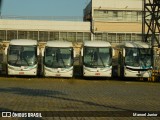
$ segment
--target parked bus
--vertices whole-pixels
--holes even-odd
[[[73,47],[72,42],[62,41],[48,41],[46,44],[43,54],[42,53],[43,59],[43,76],[52,77],[73,77]]]
[[[151,73],[153,57],[151,46],[146,43],[137,41],[133,42],[124,42],[118,46],[119,50],[120,50],[119,55],[119,59],[118,72],[120,77],[136,77],[147,78],[151,77]]]
[[[36,40],[20,39],[14,39],[16,40],[11,40],[9,44],[8,49],[7,47],[5,53],[7,56],[7,74],[10,75],[28,75],[35,76],[37,75],[38,67],[38,61],[37,61],[39,53],[39,50],[37,46],[37,42]]]
[[[109,42],[101,41],[85,41],[84,44],[82,52],[83,58],[83,76],[86,77],[111,77],[112,75],[112,56],[114,56],[114,49],[112,49],[111,44]]]

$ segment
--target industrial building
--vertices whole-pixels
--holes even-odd
[[[100,40],[107,41],[113,43],[119,43],[123,41],[142,41],[142,0],[91,0],[89,4],[86,7],[83,12],[84,12],[83,21],[78,21],[74,20],[70,21],[66,21],[48,20],[44,18],[37,20],[31,17],[26,17],[26,19],[18,16],[13,17],[13,16],[9,17],[1,16],[0,23],[0,41],[8,41],[12,39],[35,39],[39,41],[58,40],[63,40],[79,42],[90,40]],[[159,35],[156,36],[159,37]]]
[[[92,28],[91,30],[93,34],[93,39],[96,40],[103,40],[108,41],[114,43],[118,43],[124,41],[124,40],[129,41],[137,40],[141,40],[142,38],[141,33],[142,35],[142,0],[96,0],[92,0],[85,9],[84,12],[84,20],[87,21],[91,21]]]
[[[39,41],[58,40],[62,40],[75,41],[80,42],[84,40],[90,40],[91,33],[90,32],[90,22],[68,21],[56,21],[38,20],[28,20],[6,19],[0,19],[0,40],[3,41],[3,40],[8,41],[12,39],[34,39]]]

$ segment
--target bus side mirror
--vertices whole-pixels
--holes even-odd
[[[73,56],[75,59],[76,55],[76,52],[73,48]]]
[[[4,51],[5,55],[7,55],[7,49],[6,47]]]
[[[81,56],[83,56],[83,47],[81,50]]]
[[[37,56],[39,56],[39,51],[40,53],[39,47],[37,47]]]
[[[8,49],[8,47],[5,47],[4,50],[4,54],[7,55]]]
[[[44,49],[46,48],[41,48],[41,54],[43,58],[44,56]]]
[[[123,49],[123,57],[125,57],[125,49]]]
[[[112,56],[115,56],[115,51],[116,50],[112,49]]]

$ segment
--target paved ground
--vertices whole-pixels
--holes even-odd
[[[156,117],[131,117],[132,113],[140,113],[136,111],[147,111],[147,113],[153,113],[148,111],[159,112],[160,114],[160,83],[145,82],[131,81],[126,81],[104,80],[94,80],[66,79],[58,78],[60,79],[50,78],[15,78],[17,77],[10,78],[0,77],[0,112],[7,111],[13,111],[11,112],[17,111],[21,112],[26,111],[32,112],[34,111],[41,112],[43,117],[46,114],[47,117],[37,118],[37,120],[49,119],[54,120],[107,120],[105,119],[114,120],[120,120],[129,119],[127,120],[133,119],[140,120],[143,118],[144,120],[153,119],[159,119]],[[13,118],[16,119],[25,120],[28,118]],[[71,112],[65,112],[69,110]],[[117,115],[119,117],[113,117]],[[59,113],[60,117],[57,116]],[[47,112],[43,112],[44,111],[49,111]],[[116,111],[112,113],[112,111]],[[105,117],[105,113],[107,114]],[[59,112],[52,112],[57,111]],[[5,119],[9,118],[2,118]]]

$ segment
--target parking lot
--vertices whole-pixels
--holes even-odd
[[[143,82],[130,80],[130,81],[107,80],[95,79],[86,80],[76,79],[54,78],[23,78],[11,77],[7,78],[2,76],[0,79],[0,112],[6,111],[10,111],[14,112],[17,111],[21,112],[26,111],[32,112],[36,111],[38,112],[42,112],[42,118],[36,118],[39,120],[44,119],[71,120],[93,120],[106,119],[124,119],[124,117],[129,120],[131,119],[142,119],[142,117],[133,117],[131,113],[136,113],[137,111],[148,112],[156,112],[160,113],[160,83],[150,82]],[[143,117],[143,119],[158,119],[158,117]],[[17,119],[21,119],[26,120],[23,118],[14,118]],[[65,112],[69,110],[71,112]],[[3,119],[8,119],[7,117]],[[110,113],[113,112],[113,114]]]

